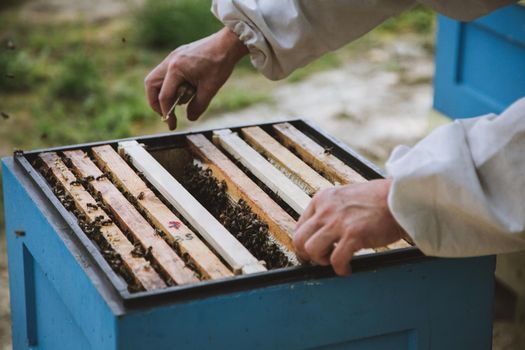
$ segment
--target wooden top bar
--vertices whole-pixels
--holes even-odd
[[[278,241],[291,251],[294,251],[292,240],[293,234],[296,224],[295,220],[282,208],[274,201],[214,145],[202,134],[187,136],[188,144],[192,152],[204,162],[212,171],[214,176],[220,181],[225,181],[227,185],[229,195],[236,201],[242,199],[246,201],[254,213],[267,223],[271,234]]]
[[[263,183],[276,194],[294,210],[298,213],[303,214],[312,199],[306,193],[250,146],[235,133],[228,129],[214,131],[214,140],[225,150],[244,166]]]
[[[273,126],[276,132],[276,137],[285,145],[295,149],[302,159],[315,169],[325,175],[333,182],[344,184],[366,182],[365,178],[334,156],[327,150],[289,123],[281,123]]]
[[[327,180],[280,143],[258,126],[254,126],[241,129],[242,134],[248,143],[255,149],[301,182],[309,195],[313,195],[321,189],[334,187],[334,185]]]
[[[191,270],[185,266],[184,262],[174,251],[155,231],[137,210],[111,182],[110,180],[104,177],[102,172],[91,160],[85,152],[76,150],[64,152],[65,156],[72,161],[74,172],[80,177],[85,179],[101,197],[102,201],[107,205],[121,226],[127,229],[131,234],[143,247],[146,251],[150,250],[152,257],[167,276],[178,285],[198,282],[199,280]]]
[[[140,145],[135,141],[125,141],[119,143],[119,150],[124,154],[128,156],[133,166],[143,173],[148,180],[177,210],[200,234],[233,269],[235,273],[244,273],[242,274],[266,271],[263,263],[259,261],[208,212],[186,189]]]
[[[412,247],[412,245],[405,240],[403,239],[402,239],[388,245],[387,246],[390,250],[395,249],[399,249]]]
[[[133,255],[134,247],[133,245],[122,232],[110,219],[104,211],[98,206],[96,201],[82,185],[76,184],[77,179],[74,174],[70,171],[57,154],[53,152],[40,154],[40,158],[56,180],[73,200],[77,209],[85,216],[87,222],[91,224],[98,222],[106,222],[100,228],[100,233],[109,245],[121,258],[124,265],[131,274],[131,275],[144,289],[148,291],[166,287],[164,281],[144,258]]]
[[[198,269],[205,278],[214,279],[233,276],[233,274],[195,234],[162,202],[135,172],[120,156],[112,147],[107,145],[92,148],[92,152],[98,165],[105,171],[109,173],[114,181],[126,192],[135,198],[137,204],[144,212],[155,226],[160,229],[179,246],[182,253],[187,254]]]

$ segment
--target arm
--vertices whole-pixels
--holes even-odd
[[[414,240],[423,252],[429,255],[452,257],[471,256],[509,252],[525,249],[525,98],[516,102],[499,116],[492,115],[471,119],[459,120],[438,129],[411,149],[399,146],[393,153],[387,164],[388,173],[394,178],[389,196],[389,206],[395,218]]]

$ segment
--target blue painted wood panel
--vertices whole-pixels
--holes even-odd
[[[119,325],[119,333],[128,335],[120,338],[124,349],[139,349],[146,344],[158,348],[167,343],[178,344],[181,348],[262,349],[302,349],[306,348],[420,350],[441,349],[454,350],[477,349],[491,349],[492,326],[491,313],[493,288],[494,257],[468,259],[438,259],[410,264],[382,268],[375,271],[356,273],[346,278],[332,278],[286,284],[177,305],[169,305],[163,308],[126,316]]]
[[[441,112],[453,118],[460,118],[471,117],[489,113],[499,113],[516,100],[525,96],[525,7],[518,5],[511,5],[472,22],[467,23],[455,21],[443,16],[439,16],[436,50],[436,70],[434,82],[434,107]]]

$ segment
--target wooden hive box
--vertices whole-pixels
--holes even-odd
[[[377,168],[343,144],[303,120],[195,132],[160,135],[17,153],[3,161],[14,349],[30,349],[261,348],[440,349],[490,349],[494,257],[467,259],[438,259],[426,257],[404,240],[383,248],[359,251],[352,262],[353,276],[336,278],[331,268],[301,264],[296,260],[291,241],[296,220],[317,191],[341,184],[365,181],[383,177]]]

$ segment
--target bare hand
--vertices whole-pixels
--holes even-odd
[[[189,104],[187,111],[188,119],[195,120],[206,110],[211,100],[230,76],[235,65],[249,51],[232,31],[226,27],[211,36],[178,48],[172,52],[154,69],[148,75],[145,79],[145,86],[147,98],[150,105],[160,116],[166,116],[175,101],[178,87],[185,83],[193,86],[196,90],[196,94]],[[172,122],[168,125],[172,131],[176,127],[176,118],[171,118]]]
[[[312,261],[325,266],[332,265],[335,272],[339,275],[350,275],[350,262],[354,253],[362,248],[373,248],[385,246],[400,239],[404,233],[402,229],[392,216],[387,204],[387,199],[391,180],[374,180],[366,183],[349,185],[323,190],[316,194],[305,212],[299,219],[294,239],[294,244],[299,258],[305,261]]]

